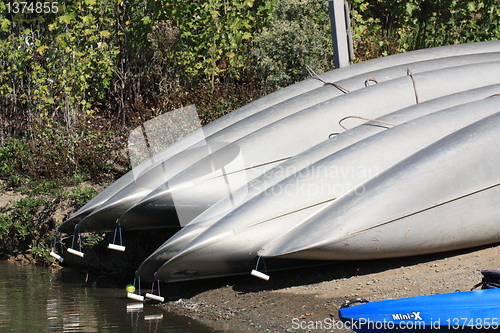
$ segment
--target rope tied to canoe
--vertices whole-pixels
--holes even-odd
[[[52,250],[55,251],[56,249],[57,242],[58,238],[58,236],[55,236],[53,240],[53,245]]]
[[[126,248],[123,244],[122,228],[121,225],[120,220],[121,216],[120,218],[116,220],[116,224],[112,243],[108,243],[108,247],[110,249],[124,252]],[[116,244],[117,236],[118,235],[120,240],[120,244]]]
[[[376,78],[372,77],[368,77],[365,81],[365,87],[371,86],[370,82],[377,84],[378,84],[378,80],[377,82]]]
[[[141,293],[141,289],[140,276],[137,275],[138,272],[136,270],[133,283],[134,288],[136,288],[136,285],[137,287],[139,296]],[[135,284],[137,283],[137,285]]]
[[[116,240],[117,232],[119,235],[120,243],[119,245],[123,246],[122,228],[121,225],[119,218],[116,222],[116,224],[114,232],[113,240],[113,244],[116,244]]]
[[[62,262],[64,261],[64,258],[60,255],[57,252],[57,243],[59,242],[60,234],[54,237],[52,249],[50,253],[50,255],[59,261]],[[61,242],[61,255],[63,251],[63,245]]]
[[[413,88],[415,96],[416,104],[419,104],[419,99],[416,87],[416,81],[414,76],[409,67],[407,69],[407,75],[410,76],[411,80],[412,80]]]
[[[471,291],[481,286],[481,289],[495,289],[500,288],[500,271],[498,270],[481,270],[481,274],[483,275],[481,282],[480,282],[472,287]]]
[[[494,94],[485,98],[486,99],[495,97],[500,96],[500,94]]]
[[[267,269],[264,260],[262,260],[264,268],[264,272],[266,273],[263,273],[258,270],[259,266],[260,258],[261,260],[262,256],[258,256],[258,257],[255,269],[254,268],[251,272],[251,276],[252,275],[267,281],[270,278],[268,274],[267,273]]]
[[[348,89],[338,84],[330,82],[328,82],[321,78],[310,66],[306,65],[305,64],[306,69],[311,77],[317,79],[323,83],[325,85],[332,85],[343,93],[346,94],[350,92]]]
[[[256,266],[256,270],[258,270],[260,260],[262,257],[263,256],[259,256],[257,260]],[[263,264],[264,268],[264,271],[267,275],[267,270],[264,259],[262,259]]]
[[[74,249],[75,242],[75,238],[79,239],[78,240],[79,251],[81,252],[82,250],[82,245],[81,241],[80,228],[79,224],[76,224],[74,228],[74,231],[72,239],[72,244],[71,249]]]
[[[141,302],[145,302],[144,301],[144,296],[141,295],[141,287],[140,276],[138,275],[138,271],[136,271],[135,274],[134,278],[133,285],[127,285],[126,288],[127,294],[127,298],[128,298]],[[136,292],[136,285],[138,286],[138,290],[139,290],[138,294],[134,292]],[[142,308],[142,303],[141,303],[139,308]],[[127,309],[128,311],[128,307],[127,305]]]
[[[157,277],[158,273],[157,271],[156,273],[155,271],[154,276],[151,289],[151,294],[155,293],[154,292],[154,288],[155,282],[157,283],[157,287],[158,295],[161,295],[160,286],[160,279]]]
[[[375,119],[371,119],[358,116],[347,116],[339,120],[339,126],[340,126],[345,130],[346,130],[347,132],[348,128],[342,125],[342,122],[347,119],[353,118],[358,119],[369,121],[376,122],[391,126],[393,127],[397,125],[391,123]],[[332,135],[331,133],[330,138]]]

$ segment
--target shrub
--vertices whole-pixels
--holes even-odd
[[[259,72],[260,78],[265,81],[268,87],[275,88],[284,87],[308,77],[305,65],[308,65],[318,73],[333,69],[333,61],[331,35],[331,31],[328,10],[328,3],[323,0],[281,0],[274,11],[272,24],[256,36],[254,48],[255,65]]]
[[[495,0],[484,0],[468,1],[446,0],[433,1],[429,0],[349,0],[353,8],[352,12],[357,61],[373,58],[390,54],[425,48],[462,43],[492,40],[500,38],[499,20],[500,14],[500,3]]]
[[[19,200],[14,205],[14,209],[8,214],[4,214],[0,215],[0,238],[4,236],[9,232],[13,232],[17,239],[21,239],[29,235],[38,229],[38,222],[33,218],[41,206],[47,205],[46,201],[40,198],[27,197]]]
[[[84,205],[91,199],[97,195],[98,193],[94,188],[84,187],[77,187],[72,191],[70,192],[69,197],[74,201],[74,205],[78,208],[83,206]]]

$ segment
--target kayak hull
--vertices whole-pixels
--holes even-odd
[[[359,333],[387,333],[397,331],[433,332],[437,330],[447,332],[492,332],[500,330],[500,289],[486,289],[482,290],[412,297],[408,298],[365,303],[339,310],[339,317],[346,327],[350,328]]]

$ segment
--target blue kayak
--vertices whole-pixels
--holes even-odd
[[[500,331],[500,289],[486,289],[482,290],[413,297],[401,299],[371,302],[340,309],[339,316],[345,326],[350,328],[359,333],[391,332],[400,331],[409,332],[413,331],[424,332],[489,332]]]

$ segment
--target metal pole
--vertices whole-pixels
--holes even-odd
[[[352,55],[352,43],[348,34],[348,24],[349,18],[348,7],[343,0],[328,0],[332,35],[335,68],[349,66]]]

